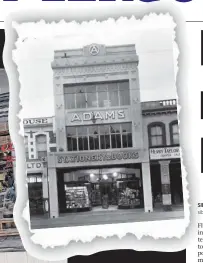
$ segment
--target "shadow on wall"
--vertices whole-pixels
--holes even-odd
[[[142,251],[142,252],[131,250],[114,250],[110,251],[101,252],[88,256],[76,256],[69,259],[68,258],[68,263],[91,263],[95,262],[100,263],[106,262],[105,263],[119,262],[135,263],[143,263],[154,262],[156,263],[171,262],[186,263],[186,250],[181,251],[177,252],[162,252]]]

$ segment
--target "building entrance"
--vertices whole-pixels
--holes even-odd
[[[139,165],[125,165],[127,166],[108,167],[85,169],[77,169],[66,171],[59,171],[58,176],[58,192],[60,212],[75,212],[91,210],[114,209],[126,209],[143,207],[143,199],[142,180],[141,169]]]
[[[28,177],[28,188],[29,200],[30,214],[33,215],[42,215],[44,214],[43,199],[43,194],[42,179],[42,175],[40,174],[29,174]]]
[[[174,162],[176,161],[172,162],[171,162],[169,166],[170,172],[171,189],[172,203],[175,205],[183,204],[183,195],[182,184],[181,167],[181,163],[179,162]]]

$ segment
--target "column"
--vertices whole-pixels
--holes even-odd
[[[48,180],[47,173],[47,169],[46,165],[44,165],[43,170],[42,182],[43,192],[43,198],[48,198]]]
[[[152,194],[151,177],[150,170],[150,166],[149,162],[145,162],[147,163],[142,163],[142,176],[143,184],[144,202],[144,206],[145,212],[153,212],[153,207]]]
[[[57,179],[57,177],[56,168],[50,168],[48,169],[49,187],[49,194],[50,212],[50,218],[55,218],[59,217],[58,197]]]
[[[168,160],[166,161],[159,161],[161,174],[162,193],[162,199],[163,207],[165,211],[169,211],[172,210],[171,192],[170,186],[170,182],[169,165],[170,161]]]

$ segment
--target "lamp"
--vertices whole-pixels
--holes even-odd
[[[108,178],[108,177],[105,173],[103,176],[104,181],[105,180],[109,179]]]

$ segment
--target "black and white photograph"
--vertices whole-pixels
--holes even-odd
[[[181,152],[181,137],[179,132],[178,99],[176,84],[177,58],[178,48],[175,41],[174,21],[170,16],[160,15],[140,20],[123,18],[116,20],[110,18],[102,22],[92,21],[80,23],[73,22],[50,25],[42,22],[25,26],[16,24],[15,29],[19,35],[13,57],[18,67],[21,88],[20,97],[22,108],[19,114],[22,121],[22,130],[24,136],[29,207],[30,226],[32,230],[68,227],[127,224],[132,223],[157,222],[184,219],[184,194]]]

